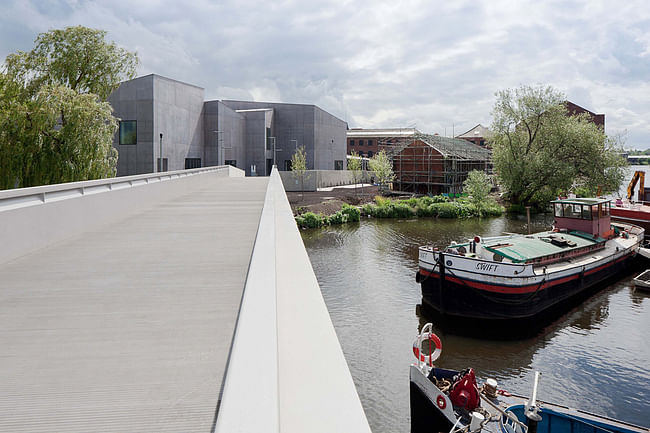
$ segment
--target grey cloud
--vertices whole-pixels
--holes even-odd
[[[650,64],[650,38],[646,37],[650,16],[641,0],[614,7],[607,1],[511,2],[506,0],[437,2],[406,0],[400,2],[374,1],[201,1],[103,1],[17,2],[0,5],[0,58],[18,49],[29,49],[38,32],[78,24],[109,30],[109,37],[128,49],[137,50],[143,63],[139,73],[156,73],[204,87],[208,98],[257,98],[316,104],[349,122],[352,127],[416,126],[426,132],[462,132],[478,123],[489,124],[495,91],[524,84],[547,83],[566,93],[568,98],[590,110],[607,114],[607,131],[612,134],[627,131],[628,146],[643,148],[650,146],[650,101],[644,96]]]

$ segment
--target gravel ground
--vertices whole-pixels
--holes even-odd
[[[362,194],[362,189],[358,187],[355,194],[355,189],[346,187],[334,188],[330,191],[324,191],[306,192],[302,194],[299,192],[286,192],[294,214],[307,212],[322,213],[327,215],[331,215],[341,209],[343,203],[358,205],[373,201],[378,192],[378,186],[364,186]]]

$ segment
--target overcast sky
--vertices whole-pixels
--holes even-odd
[[[238,99],[315,104],[348,122],[350,128],[417,127],[421,132],[459,135],[479,123],[489,127],[495,91],[527,84],[548,84],[564,93],[569,100],[592,111],[605,114],[607,134],[623,134],[627,147],[643,149],[650,147],[650,8],[646,1],[459,1],[328,1],[318,0],[288,1],[206,0],[180,1],[116,0],[104,1],[0,0],[0,60],[16,50],[30,50],[38,33],[71,25],[80,25],[107,30],[109,39],[138,54],[141,61],[138,76],[154,73],[204,87],[207,99]]]

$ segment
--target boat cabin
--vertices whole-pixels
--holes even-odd
[[[556,229],[572,231],[572,230],[584,232],[594,236],[607,239],[611,237],[610,206],[610,200],[599,198],[572,198],[555,200],[551,202],[554,210],[555,224]]]

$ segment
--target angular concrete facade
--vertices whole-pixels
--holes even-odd
[[[125,82],[109,97],[115,116],[124,121],[136,121],[136,144],[120,144],[120,131],[114,137],[114,145],[118,152],[118,176],[155,172],[158,166],[160,133],[163,133],[163,169],[173,170],[197,167],[230,164],[245,170],[247,175],[270,175],[273,158],[273,138],[276,146],[276,164],[281,171],[289,168],[289,162],[297,146],[304,146],[307,154],[307,169],[327,170],[346,169],[346,137],[347,123],[313,105],[224,100],[204,101],[204,90],[199,87],[156,75],[149,75]]]

